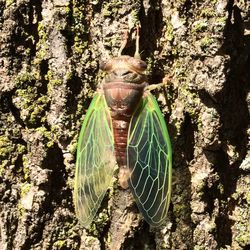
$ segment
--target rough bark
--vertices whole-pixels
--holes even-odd
[[[193,0],[130,0],[126,1],[112,0],[0,0],[0,215],[0,249],[196,249],[248,249],[250,245],[250,192],[249,108],[250,104],[249,84],[250,52],[250,23],[249,2],[242,0]],[[75,163],[76,140],[87,108],[102,74],[98,72],[98,61],[117,54],[125,30],[133,28],[139,19],[141,23],[141,43],[142,58],[147,61],[150,83],[164,82],[169,76],[172,83],[155,93],[168,124],[174,150],[173,188],[172,203],[166,224],[161,229],[152,229],[143,221],[129,192],[120,190],[115,186],[107,195],[94,222],[89,230],[82,228],[75,217],[72,201],[72,192]],[[132,55],[135,47],[131,42],[124,52]]]

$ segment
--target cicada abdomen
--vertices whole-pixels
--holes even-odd
[[[99,66],[107,73],[89,108],[84,121],[78,141],[74,196],[76,212],[77,216],[82,223],[86,227],[90,224],[97,211],[108,188],[112,183],[112,178],[117,163],[119,167],[118,181],[121,187],[125,189],[129,187],[134,197],[138,207],[147,222],[152,226],[160,226],[165,220],[170,202],[172,167],[172,156],[171,145],[165,121],[155,99],[147,89],[147,82],[145,73],[146,63],[139,59],[123,55],[109,60]]]

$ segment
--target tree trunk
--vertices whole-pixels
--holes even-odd
[[[249,86],[250,50],[250,28],[249,1],[237,0],[181,0],[177,1],[163,0],[25,0],[0,0],[0,174],[0,249],[150,249],[248,249],[250,245],[250,192],[249,108],[250,102]],[[129,191],[122,191],[115,187],[106,197],[90,229],[83,229],[75,217],[72,199],[72,190],[74,181],[75,157],[78,134],[87,109],[97,85],[103,76],[98,69],[98,61],[117,55],[125,30],[132,30],[139,20],[141,24],[140,48],[142,59],[148,63],[149,82],[153,84],[170,81],[168,85],[155,93],[168,125],[173,147],[173,193],[167,222],[159,229],[150,228],[139,213]],[[130,55],[134,54],[134,41],[130,41],[124,52]]]

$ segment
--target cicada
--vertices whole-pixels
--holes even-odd
[[[76,166],[74,194],[74,199],[76,214],[80,222],[86,227],[90,225],[99,208],[107,190],[111,186],[115,169],[119,165],[118,182],[123,189],[130,188],[140,212],[148,223],[155,228],[164,223],[170,203],[172,170],[172,155],[171,144],[166,124],[156,100],[149,90],[145,71],[147,67],[146,63],[139,58],[139,31],[137,31],[135,56],[119,55],[100,64],[100,68],[106,72],[106,76],[100,87],[95,94],[85,117],[78,140]]]

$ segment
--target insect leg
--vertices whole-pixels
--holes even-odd
[[[134,54],[134,58],[139,59],[141,59],[139,49],[139,43],[140,35],[139,33],[140,29],[140,25],[139,22],[136,26],[136,49]],[[122,43],[120,48],[118,52],[118,56],[121,56],[122,54],[122,52],[126,46],[127,46],[128,42],[130,36],[128,31],[125,31],[124,34],[124,41]]]
[[[139,33],[140,29],[140,25],[139,22],[136,26],[136,48],[134,56],[134,58],[139,59],[141,59],[139,49],[139,43],[140,35]]]
[[[153,90],[162,88],[168,85],[168,84],[172,84],[172,79],[170,80],[168,76],[167,79],[163,79],[163,82],[162,83],[147,85],[144,90],[145,91],[149,91],[149,92]]]
[[[121,56],[122,52],[126,46],[128,42],[129,36],[129,32],[126,30],[124,33],[124,39],[123,43],[122,43],[120,48],[118,52],[118,56]]]
[[[135,47],[135,51],[134,58],[139,59],[141,59],[140,52],[140,46],[139,48],[140,44],[139,46],[140,36],[140,25],[139,22],[136,26],[136,36]]]

